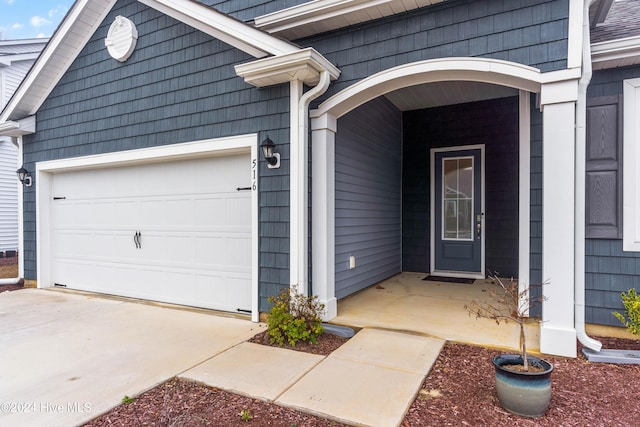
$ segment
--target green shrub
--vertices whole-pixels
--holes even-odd
[[[269,302],[273,304],[268,316],[267,325],[271,343],[276,343],[280,345],[284,345],[286,340],[290,345],[295,346],[298,341],[317,343],[317,338],[324,332],[321,317],[324,312],[325,306],[319,303],[317,296],[305,296],[294,290],[285,289],[277,296],[269,298]]]
[[[631,288],[626,295],[623,291],[621,294],[622,299],[625,310],[625,316],[618,312],[614,312],[613,314],[622,324],[626,326],[628,331],[636,335],[640,335],[640,295],[637,294],[635,289]]]

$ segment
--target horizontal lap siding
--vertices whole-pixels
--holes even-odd
[[[640,252],[626,252],[622,250],[622,240],[609,238],[601,239],[586,239],[585,254],[586,321],[592,323],[617,326],[621,326],[620,322],[612,316],[612,311],[624,311],[620,294],[632,288],[640,289]],[[595,71],[587,93],[588,98],[617,97],[623,93],[623,79],[640,78],[640,66],[607,70]]]
[[[38,129],[36,134],[25,138],[25,167],[33,171],[35,162],[164,145],[250,133],[259,133],[261,140],[268,134],[277,144],[282,157],[282,168],[268,171],[264,161],[259,162],[260,279],[261,309],[265,309],[267,296],[288,285],[288,245],[289,98],[288,84],[257,90],[235,75],[234,65],[254,60],[249,55],[135,1],[123,0],[117,3],[37,113]],[[120,63],[109,56],[104,44],[109,27],[117,15],[122,15],[135,22],[139,35],[136,48],[127,62]],[[36,258],[35,187],[25,188],[25,277],[36,279]]]
[[[341,76],[330,88],[327,97],[370,75],[397,66],[424,60],[449,57],[480,57],[506,60],[535,67],[545,72],[567,68],[568,0],[528,2],[481,0],[455,0],[440,3],[436,5],[296,41],[300,46],[312,46],[341,69]]]
[[[335,187],[336,199],[335,222],[336,258],[335,263],[336,297],[341,298],[391,276],[401,271],[401,214],[400,210],[401,176],[401,113],[381,97],[360,107],[339,119],[336,137],[336,180]],[[356,269],[349,269],[349,256],[354,256],[356,260]]]

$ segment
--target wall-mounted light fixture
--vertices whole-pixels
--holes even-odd
[[[280,168],[280,154],[273,151],[276,145],[267,135],[267,138],[261,142],[260,147],[267,162],[267,167],[271,169]]]
[[[25,185],[26,187],[30,187],[32,184],[32,178],[27,170],[23,166],[16,171],[19,181]]]

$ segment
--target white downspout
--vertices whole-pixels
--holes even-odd
[[[325,92],[329,87],[331,75],[328,70],[321,70],[319,82],[316,86],[300,96],[294,92],[294,87],[300,88],[300,82],[292,82],[292,103],[297,102],[297,110],[292,105],[291,130],[291,239],[290,245],[291,253],[291,272],[290,283],[292,288],[297,287],[297,291],[305,295],[310,293],[308,282],[308,151],[309,144],[308,131],[308,109],[311,102]],[[293,112],[297,112],[295,118]]]
[[[585,328],[585,206],[585,196],[586,188],[585,184],[586,164],[586,94],[592,75],[589,18],[589,9],[595,0],[589,0],[584,3],[582,57],[582,75],[578,84],[578,97],[576,103],[576,144],[575,155],[576,159],[575,174],[575,252],[574,275],[575,279],[574,294],[575,303],[574,316],[575,327],[578,340],[586,347],[595,351],[600,351],[602,344],[587,335]]]
[[[23,190],[22,185],[16,178],[16,182],[18,187],[18,266],[19,264],[18,273],[18,277],[12,278],[4,278],[0,279],[0,285],[5,285],[9,284],[13,285],[19,283],[24,275],[24,261],[23,238]],[[17,163],[16,170],[22,165],[22,148],[21,137],[17,138],[11,137],[11,141],[17,150]]]

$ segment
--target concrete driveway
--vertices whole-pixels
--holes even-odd
[[[260,331],[259,326],[247,320],[230,318],[204,313],[70,293],[56,290],[25,289],[0,294],[0,426],[67,426],[81,424],[117,405],[125,395],[133,396],[189,369],[248,339]]]

